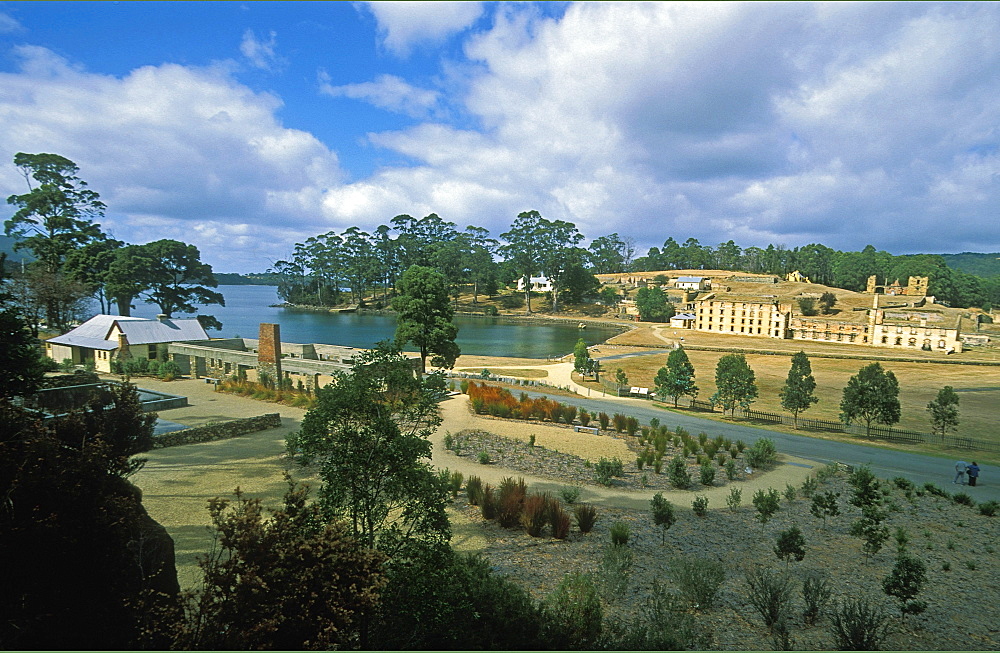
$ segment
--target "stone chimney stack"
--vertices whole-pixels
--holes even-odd
[[[126,334],[120,332],[117,337],[118,341],[118,347],[116,357],[120,359],[130,358],[130,352],[128,340]]]
[[[258,376],[262,374],[271,378],[277,386],[282,379],[281,360],[280,325],[272,323],[260,323],[259,327],[258,350]]]
[[[168,318],[166,314],[157,314],[156,318],[160,323],[166,322]]]

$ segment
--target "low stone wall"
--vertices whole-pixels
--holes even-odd
[[[276,428],[281,425],[280,413],[271,413],[253,417],[241,418],[221,423],[212,424],[175,431],[154,437],[153,449],[184,445],[188,444],[234,438],[250,433]]]

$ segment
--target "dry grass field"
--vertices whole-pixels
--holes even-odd
[[[989,360],[996,354],[991,350],[974,350],[943,361],[940,353],[915,352],[929,362],[880,361],[884,368],[893,372],[899,380],[902,418],[897,427],[922,432],[930,432],[929,416],[926,406],[943,386],[951,385],[960,396],[960,424],[956,435],[1000,441],[1000,433],[996,425],[1000,395],[1000,365],[963,365],[956,362],[964,360]],[[760,396],[753,406],[760,410],[781,413],[779,393],[789,370],[792,354],[804,348],[810,359],[820,401],[802,415],[808,418],[838,420],[842,392],[850,377],[862,367],[882,356],[893,356],[893,351],[790,341],[729,337],[685,331],[681,333],[689,345],[742,348],[749,351],[767,349],[777,354],[745,354],[756,376]],[[652,387],[656,371],[665,364],[669,351],[660,353],[608,361],[604,368],[611,370],[621,367],[628,375],[631,384]],[[700,399],[708,399],[716,390],[714,380],[716,363],[726,352],[706,351],[688,348],[688,355],[695,368]],[[635,345],[659,346],[664,344],[651,327],[644,326],[608,341],[623,348],[599,347],[597,357],[639,350]],[[820,353],[828,356],[845,355],[865,358],[822,358],[814,355]],[[660,329],[661,336],[674,337],[673,329]]]

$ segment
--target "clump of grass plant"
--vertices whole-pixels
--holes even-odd
[[[578,528],[580,529],[581,533],[588,533],[592,531],[597,519],[597,510],[593,505],[587,504],[579,504],[574,507],[574,514],[576,518]]]

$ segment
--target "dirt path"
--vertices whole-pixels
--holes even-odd
[[[527,475],[492,465],[482,465],[467,458],[457,456],[444,447],[444,433],[473,428],[527,441],[531,434],[536,435],[536,445],[551,448],[595,461],[603,457],[618,457],[628,463],[634,456],[623,440],[607,435],[592,435],[550,425],[485,418],[472,413],[466,395],[455,395],[442,403],[443,424],[431,438],[433,446],[433,465],[462,472],[465,477],[476,475],[495,486],[504,476],[520,476],[534,490],[556,494],[568,483],[546,478]],[[580,501],[600,505],[634,509],[647,509],[653,494],[662,491],[665,497],[680,507],[689,507],[695,496],[708,496],[710,508],[724,508],[729,486],[697,490],[629,490],[588,486],[581,487]],[[799,485],[810,474],[815,463],[802,459],[779,455],[779,464],[771,471],[755,474],[749,479],[738,483],[747,499],[762,487],[784,490],[786,484]]]

